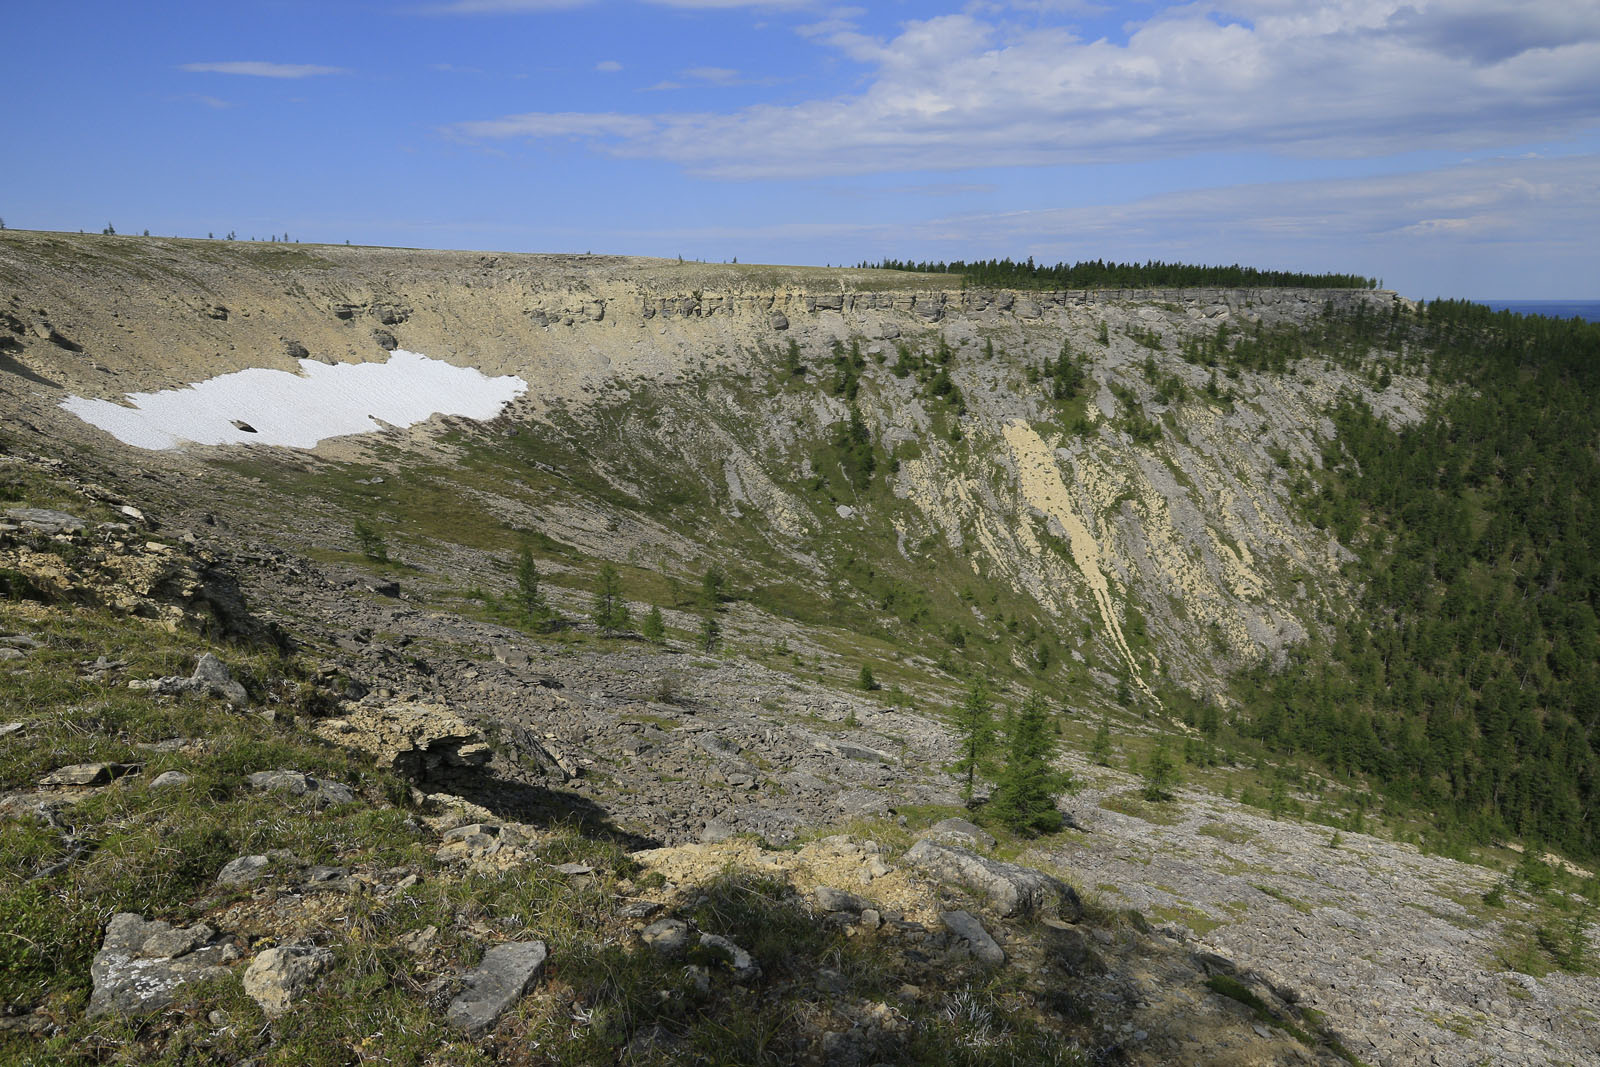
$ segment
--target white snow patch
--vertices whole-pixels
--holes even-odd
[[[171,449],[185,443],[208,445],[243,443],[310,448],[329,437],[377,431],[385,424],[405,428],[439,413],[487,420],[528,389],[526,381],[516,376],[488,377],[476,369],[459,367],[398,348],[385,363],[325,364],[302,358],[299,374],[258,368],[226,374],[176,390],[127,394],[127,404],[74,396],[62,402],[61,407],[128,445],[148,449]]]

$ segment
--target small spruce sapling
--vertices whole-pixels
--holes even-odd
[[[614,564],[606,560],[601,565],[597,574],[595,598],[593,602],[592,617],[596,625],[604,634],[611,635],[626,629],[630,621],[629,610],[620,590],[620,576]]]
[[[1102,720],[1092,741],[1089,754],[1094,764],[1109,767],[1112,750],[1111,738],[1108,723]]]
[[[962,755],[955,765],[956,772],[964,775],[963,797],[970,802],[972,798],[977,770],[993,746],[995,726],[986,683],[982,678],[973,681],[963,702],[956,710],[955,717]]]
[[[645,640],[654,645],[664,645],[666,640],[664,622],[661,610],[658,605],[653,605],[650,611],[642,620],[641,633]]]
[[[714,652],[719,644],[721,631],[715,615],[708,611],[702,618],[699,634],[700,646],[703,652]]]
[[[516,570],[516,588],[513,598],[516,608],[525,621],[543,632],[553,629],[560,618],[549,604],[541,587],[541,577],[530,547],[525,544],[520,549]]]
[[[864,664],[861,668],[858,680],[859,689],[869,692],[877,690],[879,686],[869,665]]]
[[[353,525],[353,532],[362,555],[370,561],[386,564],[390,561],[387,543],[381,532],[366,519],[357,519]]]
[[[1148,800],[1154,802],[1168,801],[1173,799],[1172,789],[1180,782],[1177,769],[1167,750],[1164,741],[1157,743],[1150,753],[1146,761],[1142,776],[1144,783],[1142,794]]]

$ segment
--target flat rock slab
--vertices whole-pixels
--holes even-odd
[[[231,938],[218,939],[215,930],[203,924],[181,929],[161,921],[147,921],[135,913],[122,913],[111,918],[102,947],[90,965],[93,989],[87,1013],[90,1018],[108,1014],[135,1016],[163,1010],[172,1003],[178,990],[188,983],[226,976],[230,973],[226,965],[239,957]]]
[[[1003,964],[1007,958],[1005,952],[977,919],[965,911],[941,912],[940,919],[951,933],[966,943],[973,956],[982,962],[993,965]]]
[[[49,509],[37,508],[12,508],[3,512],[6,519],[21,526],[46,533],[73,532],[83,530],[86,525],[84,521],[68,513]]]
[[[289,770],[274,770],[253,773],[246,779],[253,789],[270,792],[285,792],[293,796],[310,796],[319,808],[350,802],[357,797],[349,786]]]
[[[981,856],[965,849],[941,845],[925,838],[905,853],[905,862],[942,882],[960,884],[984,896],[1000,916],[1025,915],[1059,910],[1064,917],[1075,920],[1081,916],[1082,906],[1078,895],[1070,886],[1038,870]]]
[[[990,850],[996,845],[996,839],[989,833],[970,821],[958,818],[947,818],[931,826],[922,836],[944,844],[971,849]]]
[[[547,946],[541,941],[502,944],[486,953],[481,964],[466,976],[466,988],[447,1006],[447,1019],[453,1025],[469,1033],[480,1033],[490,1027],[527,989],[539,975],[547,958]]]
[[[73,765],[59,768],[40,780],[40,786],[91,786],[108,784],[115,779],[140,770],[142,765],[113,763],[92,763]]]

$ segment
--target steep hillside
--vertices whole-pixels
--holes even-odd
[[[1323,627],[1349,597],[1338,575],[1343,549],[1290,505],[1288,470],[1319,463],[1334,398],[1351,392],[1398,425],[1417,417],[1427,386],[1381,351],[1261,373],[1182,356],[1233,332],[1222,348],[1334,311],[1386,315],[1393,295],[1356,290],[1019,293],[928,289],[929,278],[881,271],[810,271],[637,261],[119,239],[10,236],[0,270],[14,289],[10,311],[18,365],[69,394],[102,397],[171,388],[243,367],[294,368],[297,355],[326,361],[379,360],[394,346],[529,382],[527,395],[490,428],[464,424],[329,444],[313,474],[285,490],[390,523],[393,538],[510,553],[518,530],[539,532],[579,551],[692,581],[714,562],[728,570],[741,598],[778,615],[871,636],[906,656],[913,674],[949,657],[1035,673],[1052,686],[1109,696],[1120,687],[1151,699],[1166,684],[1215,693],[1227,668],[1273,657]],[[110,442],[54,410],[59,393],[18,373],[4,383],[45,428],[99,450]],[[464,482],[472,490],[446,528],[418,510],[417,492]],[[218,459],[262,477],[293,481],[305,458],[234,452]],[[353,474],[402,464],[410,471],[404,489],[359,491]],[[194,463],[197,455],[143,461]]]

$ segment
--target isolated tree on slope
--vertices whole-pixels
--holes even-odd
[[[603,633],[610,635],[627,628],[630,620],[628,607],[621,594],[619,573],[613,564],[607,561],[602,563],[598,572],[595,597],[593,603],[592,618]]]
[[[1018,832],[1032,834],[1052,832],[1061,828],[1063,817],[1055,805],[1056,796],[1070,787],[1070,778],[1052,769],[1051,762],[1055,747],[1055,737],[1050,728],[1048,709],[1043,697],[1036,693],[1030,695],[1014,717],[1008,738],[1006,763],[988,807],[1000,821]]]
[[[962,756],[954,766],[958,773],[964,773],[966,778],[963,790],[963,797],[970,801],[973,794],[976,773],[980,764],[993,746],[995,727],[987,686],[982,678],[973,681],[963,702],[955,711],[956,725],[960,738]]]

